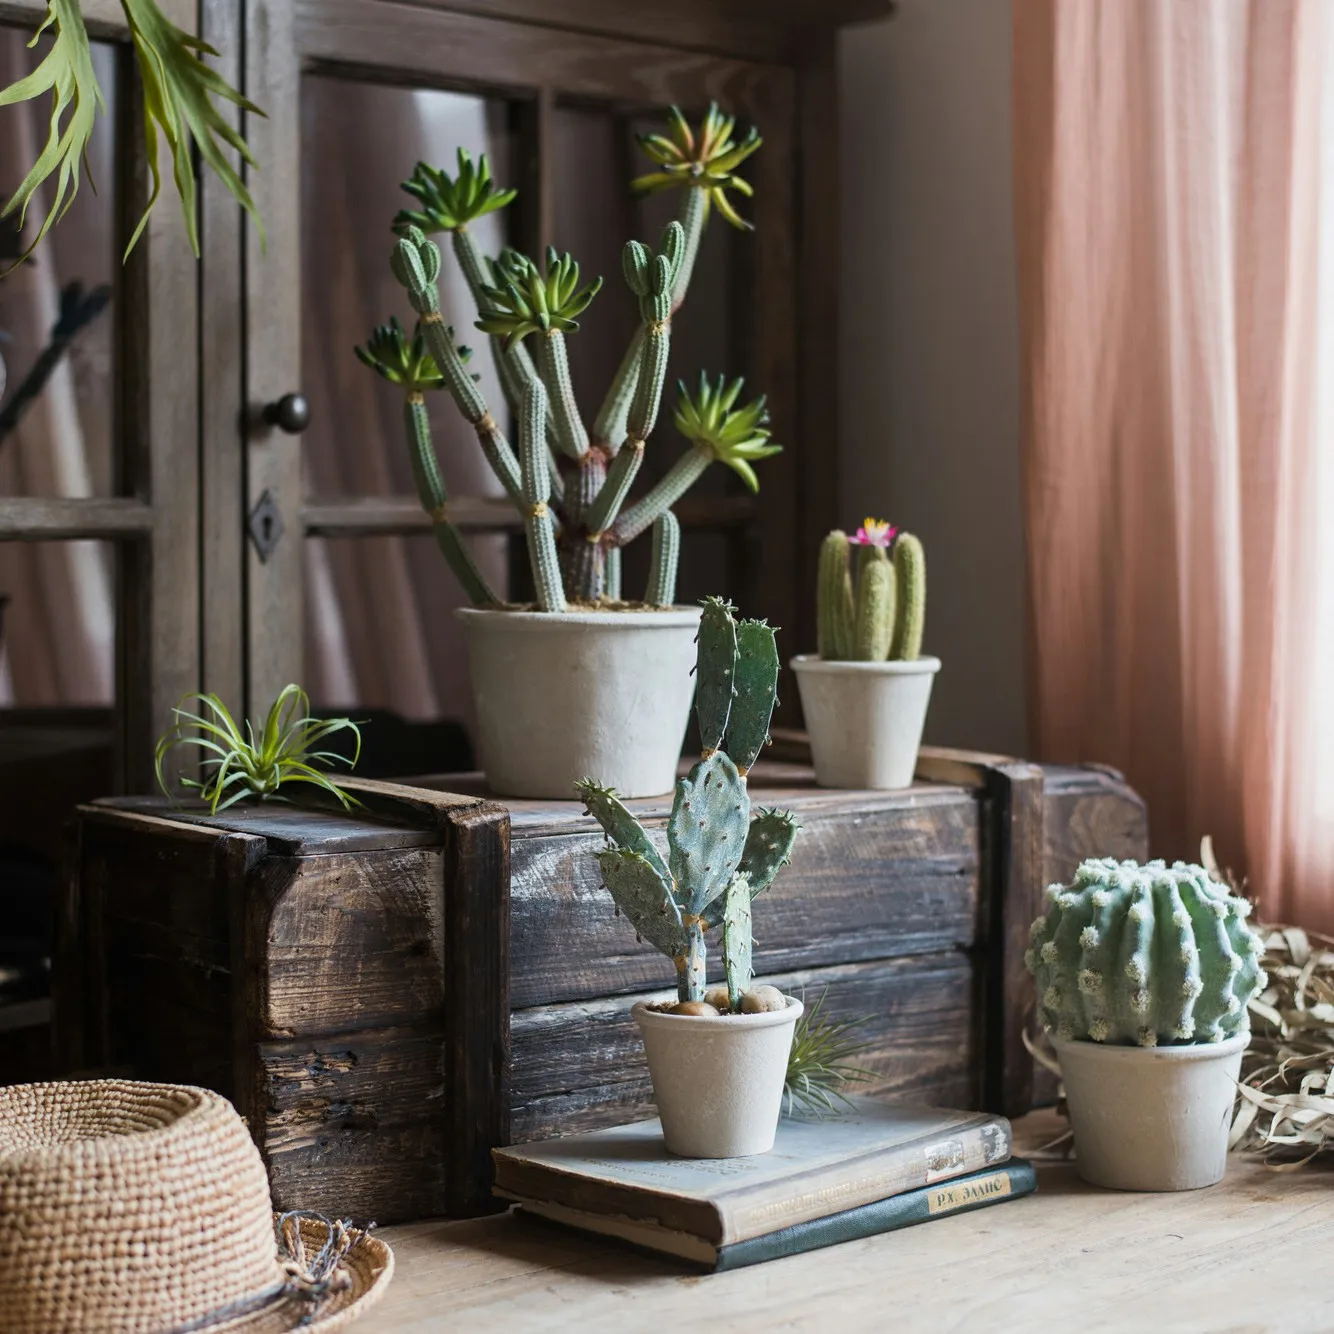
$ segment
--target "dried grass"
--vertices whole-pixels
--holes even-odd
[[[1269,978],[1267,987],[1249,1003],[1253,1039],[1243,1059],[1242,1079],[1229,1142],[1233,1149],[1265,1153],[1272,1166],[1296,1168],[1334,1143],[1334,939],[1289,926],[1256,926],[1264,942],[1263,966]]]

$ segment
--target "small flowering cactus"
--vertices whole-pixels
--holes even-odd
[[[818,650],[825,660],[858,661],[912,660],[920,657],[925,613],[925,559],[920,541],[909,533],[901,532],[886,522],[867,517],[852,539],[839,529],[830,533],[821,546],[817,585]],[[854,577],[852,554],[854,547],[857,553]]]
[[[1145,1046],[1220,1041],[1248,1030],[1247,1004],[1268,980],[1260,967],[1261,939],[1245,922],[1252,905],[1231,895],[1200,866],[1154,860],[1145,865],[1108,858],[1084,861],[1070,886],[1055,884],[1047,889],[1048,910],[1033,923],[1025,963],[1037,981],[1040,1014],[1045,1027],[1060,1038]]]

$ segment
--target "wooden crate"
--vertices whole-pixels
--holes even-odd
[[[490,1146],[622,1121],[651,1108],[650,1086],[629,1010],[633,998],[671,985],[671,966],[616,918],[592,857],[602,833],[577,803],[504,802],[419,779],[416,786],[353,782],[367,809],[357,814],[276,807],[187,816],[151,799],[125,799],[81,808],[59,936],[57,1034],[67,1066],[205,1083],[232,1097],[247,1117],[269,1168],[277,1205],[340,1211],[383,1222],[488,1209]],[[1020,958],[1043,885],[1086,855],[1144,856],[1144,806],[1115,774],[936,751],[924,754],[913,789],[880,793],[819,790],[803,766],[766,762],[751,775],[753,801],[791,806],[805,826],[793,861],[756,907],[756,968],[761,977],[864,1022],[865,1063],[882,1095],[1020,1112],[1035,1100],[1033,1067],[1019,1036],[1032,1017],[1032,989]],[[668,805],[661,800],[630,803],[660,831]]]

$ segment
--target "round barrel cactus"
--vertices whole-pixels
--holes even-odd
[[[1247,1002],[1267,981],[1260,967],[1261,941],[1246,921],[1251,904],[1232,895],[1199,865],[1153,861],[1146,865],[1107,858],[1084,861],[1070,886],[1052,885],[1047,890],[1047,912],[1033,923],[1025,962],[1037,981],[1040,1014],[1045,1026],[1060,1038],[1142,1045],[1216,1042],[1248,1030]]]

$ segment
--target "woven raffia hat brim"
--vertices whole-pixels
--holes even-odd
[[[291,1298],[261,1312],[206,1326],[207,1334],[285,1334],[290,1331],[308,1329],[328,1334],[357,1320],[381,1298],[394,1271],[394,1256],[389,1246],[373,1235],[357,1233],[356,1243],[339,1265],[339,1274],[346,1276],[347,1286],[331,1293],[309,1325],[300,1323],[308,1308],[298,1299]],[[307,1247],[317,1251],[324,1243],[328,1234],[325,1225],[315,1220],[302,1219],[301,1228]]]
[[[280,1255],[264,1166],[244,1124],[228,1102],[215,1093],[192,1087],[110,1080],[11,1086],[0,1091],[0,1334],[166,1334],[174,1330],[282,1334],[302,1328],[327,1332],[351,1323],[381,1296],[394,1268],[389,1248],[377,1239],[319,1218],[286,1216],[284,1255]]]

